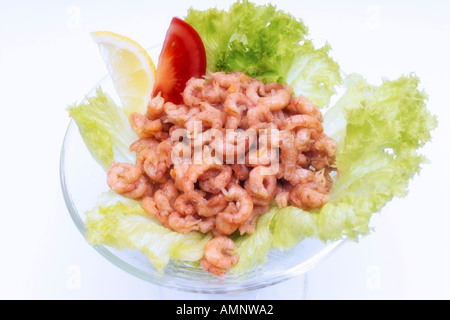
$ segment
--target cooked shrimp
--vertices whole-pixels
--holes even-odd
[[[160,215],[159,209],[157,208],[156,203],[153,197],[144,197],[142,201],[142,206],[145,211],[151,216],[156,219],[164,226],[169,227],[168,222],[168,216],[164,216]]]
[[[187,120],[188,119],[188,115],[189,109],[186,105],[177,105],[171,102],[168,102],[164,104],[164,112],[165,112],[167,116],[165,120],[163,121],[166,123],[171,123],[177,125],[183,126]]]
[[[305,152],[310,150],[312,144],[311,135],[311,130],[307,128],[299,128],[295,134],[295,138],[294,143],[295,143],[295,147],[298,151],[299,152]]]
[[[245,183],[245,189],[252,197],[256,197],[262,199],[271,201],[275,195],[277,182],[277,178],[273,175],[266,175],[265,170],[268,168],[259,166],[254,168],[250,171],[249,178]]]
[[[198,229],[198,231],[202,233],[206,233],[213,230],[215,226],[215,218],[214,216],[212,217],[197,217],[198,219],[197,225]]]
[[[135,189],[121,194],[122,196],[133,199],[138,199],[145,195],[146,194],[151,193],[151,190],[148,188],[151,188],[151,184],[148,183],[147,179],[143,174],[136,183],[135,185]]]
[[[193,231],[198,230],[198,226],[197,225],[199,221],[194,215],[184,215],[186,216],[181,215],[178,211],[173,211],[168,217],[168,224],[173,230],[184,234]]]
[[[190,165],[186,172],[183,183],[183,189],[189,198],[193,200],[198,202],[200,198],[199,194],[194,191],[194,185],[202,174],[209,170],[219,170],[223,167],[221,165],[214,163],[207,164],[206,162],[201,164],[194,164]]]
[[[205,247],[205,251],[204,256],[205,260],[214,267],[219,268],[225,269],[230,268],[237,264],[239,259],[239,255],[233,251],[237,249],[237,248],[234,242],[229,238],[224,236],[220,236],[214,238],[207,243]]]
[[[283,208],[289,205],[289,199],[291,188],[289,185],[285,185],[278,182],[276,190],[275,202],[279,208]]]
[[[202,131],[206,128],[221,129],[224,125],[226,121],[226,113],[225,113],[218,109],[213,107],[209,103],[202,102],[202,111],[192,116],[186,121],[185,126],[189,133],[194,134],[197,123],[201,123],[203,127]]]
[[[272,113],[268,108],[262,105],[257,105],[257,106],[248,110],[246,117],[247,118],[248,126],[253,128],[255,129],[259,129],[268,127],[273,122],[274,118],[273,114]]]
[[[159,118],[164,111],[164,106],[165,100],[161,96],[161,92],[159,92],[157,96],[150,100],[147,107],[146,118],[150,120],[155,120]]]
[[[221,212],[226,208],[228,203],[224,195],[222,194],[218,194],[214,195],[208,199],[196,197],[197,204],[196,207],[197,212],[200,216],[207,217],[211,217],[216,215],[220,212]]]
[[[140,139],[134,142],[129,148],[130,151],[133,151],[137,153],[137,154],[141,151],[147,148],[154,149],[156,149],[158,142],[156,139],[152,138],[147,138],[145,139]]]
[[[168,180],[168,181],[161,185],[159,189],[154,193],[154,198],[156,205],[159,210],[161,215],[166,216],[170,214],[170,213],[174,211],[174,204],[179,195],[179,193],[174,184],[172,180]]]
[[[290,194],[290,200],[294,205],[303,209],[313,209],[320,208],[324,205],[329,201],[329,196],[326,195],[326,189],[315,186],[311,186],[311,184],[304,185],[300,184],[293,188]]]
[[[199,179],[199,185],[202,190],[209,193],[216,194],[221,192],[223,188],[225,188],[230,182],[232,174],[232,169],[229,165],[225,165],[219,170],[215,170],[219,172],[217,175],[208,179]]]
[[[222,190],[227,200],[235,202],[239,210],[237,213],[231,214],[227,212],[220,212],[218,215],[226,221],[233,223],[237,223],[238,224],[243,222],[248,219],[251,214],[253,210],[253,202],[251,197],[245,189],[236,184],[228,186],[228,190]]]
[[[240,83],[244,84],[248,83],[250,79],[248,76],[241,72],[223,73],[225,72],[215,72],[217,73],[210,74],[209,77],[212,81],[216,82],[222,87],[226,89],[227,89],[234,84]]]
[[[203,101],[202,98],[202,92],[204,88],[205,84],[205,79],[201,78],[191,78],[191,79],[187,81],[185,88],[182,94],[184,103],[189,107],[193,107],[197,106]]]
[[[258,104],[269,109],[271,111],[276,111],[284,109],[288,105],[292,95],[293,89],[289,86],[284,86],[284,87],[276,90],[272,90],[273,93],[271,93],[267,96],[259,99]],[[266,91],[270,91],[266,87]]]
[[[143,196],[147,191],[148,187],[148,183],[140,168],[134,164],[114,162],[108,172],[107,177],[107,182],[110,188],[116,192],[128,198],[137,199]]]
[[[286,130],[291,130],[299,127],[302,128],[314,129],[315,130],[319,133],[323,133],[323,128],[322,123],[315,118],[308,115],[293,115],[286,120]]]
[[[222,215],[216,215],[214,235],[230,235],[234,233],[239,227],[240,224],[230,222],[224,219]],[[239,210],[234,202],[229,202],[227,206],[224,210],[224,212],[226,212],[230,214],[236,214]]]
[[[143,139],[155,136],[156,133],[162,131],[163,127],[161,119],[151,120],[147,119],[145,116],[137,112],[133,112],[135,113],[130,114],[129,119],[130,125],[131,123],[132,128],[141,139]]]
[[[254,105],[258,104],[260,98],[265,96],[266,95],[265,86],[263,82],[257,80],[253,80],[249,85],[246,90],[246,94],[249,99]]]
[[[244,180],[248,179],[250,170],[245,164],[232,164],[231,167],[233,171],[233,172],[238,179],[239,180]]]
[[[323,122],[323,117],[321,111],[311,102],[305,97],[301,95],[296,97],[294,96],[292,97],[287,108],[290,111],[297,114],[302,114],[307,115],[313,117],[318,120],[318,121]]]
[[[314,179],[314,172],[310,170],[302,168],[297,167],[294,172],[293,176],[289,182],[291,185],[295,186],[299,184],[304,184],[308,182],[312,182]]]
[[[177,198],[174,203],[173,208],[181,214],[184,215],[193,215],[196,211],[194,203],[191,202],[186,195],[187,194],[182,194],[177,197]]]
[[[216,104],[221,103],[223,98],[226,97],[226,91],[222,88],[221,88],[217,82],[209,81],[205,86],[203,92],[203,96],[205,101],[211,104]]]
[[[334,157],[336,154],[338,146],[336,141],[324,134],[322,134],[319,139],[316,140],[312,146],[312,149],[317,152],[325,155],[330,158]]]

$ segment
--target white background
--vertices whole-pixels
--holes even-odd
[[[0,136],[1,142],[0,219],[0,299],[162,299],[180,296],[193,299],[197,296],[165,291],[125,273],[107,261],[85,242],[70,218],[63,200],[59,180],[59,155],[64,133],[69,121],[65,107],[80,99],[107,72],[97,48],[88,33],[97,30],[109,30],[129,36],[145,47],[162,42],[172,16],[184,17],[188,8],[205,9],[215,5],[212,1],[66,1],[38,1],[0,0]],[[449,216],[449,170],[450,16],[450,0],[420,1],[311,1],[272,1],[278,7],[304,20],[316,44],[331,43],[332,53],[346,73],[358,72],[377,85],[383,77],[390,79],[414,72],[421,78],[421,85],[429,95],[428,105],[431,112],[439,117],[440,125],[433,133],[433,140],[422,152],[431,160],[411,184],[407,198],[394,200],[372,219],[374,232],[357,243],[348,243],[307,275],[308,287],[306,299],[450,299]],[[284,297],[296,297],[296,286],[292,285]],[[221,0],[218,8],[227,8],[232,1]],[[271,299],[283,298],[274,291]]]

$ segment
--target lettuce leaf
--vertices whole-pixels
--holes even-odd
[[[226,72],[241,71],[264,82],[278,82],[291,84],[297,94],[303,94],[320,107],[327,105],[331,97],[335,92],[334,87],[342,82],[338,65],[329,55],[330,48],[328,44],[320,49],[315,49],[311,41],[306,38],[308,30],[302,21],[270,4],[259,6],[245,0],[234,3],[228,11],[215,9],[211,9],[204,11],[190,9],[184,20],[195,28],[203,40],[207,56],[208,70],[212,72],[222,71]]]
[[[123,162],[135,162],[135,155],[129,151],[129,146],[138,139],[131,127],[125,114],[121,108],[117,106],[111,98],[98,87],[94,96],[86,97],[84,101],[78,104],[74,104],[68,107],[69,116],[73,118],[77,125],[82,138],[84,142],[94,159],[106,170],[108,170],[112,161],[115,160]]]
[[[194,262],[202,258],[204,251],[204,247],[208,241],[212,238],[211,234],[204,234],[197,232],[191,232],[187,234],[182,234],[168,229],[163,226],[155,219],[149,216],[143,209],[140,202],[124,198],[112,192],[108,192],[104,197],[100,204],[86,214],[87,241],[91,244],[104,245],[110,246],[122,250],[139,250],[147,255],[150,261],[160,273],[171,259],[179,261]]]
[[[290,248],[306,237],[318,238],[324,241],[332,241],[346,237],[357,242],[359,236],[368,234],[370,230],[369,224],[372,214],[378,212],[393,198],[407,195],[409,181],[420,172],[422,165],[428,161],[419,151],[431,137],[431,132],[437,125],[437,118],[430,114],[426,106],[427,94],[418,88],[419,80],[415,75],[404,76],[394,81],[384,80],[380,86],[369,85],[360,75],[352,74],[346,80],[347,91],[339,101],[324,116],[330,123],[338,113],[344,120],[336,121],[345,128],[331,127],[332,131],[337,134],[340,143],[337,158],[337,166],[340,172],[332,188],[330,202],[316,212],[308,212],[293,207],[279,211],[274,219],[273,228],[273,246],[282,249]]]

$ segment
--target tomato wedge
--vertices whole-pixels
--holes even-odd
[[[185,88],[187,81],[192,77],[200,77],[206,74],[206,54],[204,45],[200,37],[194,28],[179,18],[173,17],[165,38],[162,50],[159,57],[155,82],[152,94],[154,98],[160,92],[165,101],[169,101],[178,104],[182,103],[183,99],[181,94]]]

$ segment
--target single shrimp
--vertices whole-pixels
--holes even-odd
[[[297,167],[294,172],[293,176],[289,182],[292,186],[295,186],[299,184],[304,184],[308,182],[312,182],[314,179],[315,175],[313,171],[300,167]]]
[[[236,244],[229,238],[225,236],[220,236],[214,238],[208,242],[205,246],[205,251],[204,256],[205,260],[215,267],[225,269],[230,268],[237,264],[239,259],[239,255],[233,251],[237,249]]]
[[[295,140],[294,138],[295,147],[298,151],[299,152],[306,152],[310,150],[312,145],[311,134],[311,129],[305,128],[299,128],[295,134]]]
[[[174,203],[173,208],[181,214],[184,215],[192,215],[196,213],[195,204],[190,201],[186,195],[187,194],[182,194],[177,197],[177,198]]]
[[[320,208],[328,202],[330,198],[325,194],[327,190],[319,185],[309,184],[300,184],[293,188],[290,194],[290,201],[296,206],[306,210],[312,209],[316,209]]]
[[[249,178],[245,183],[245,190],[253,197],[261,198],[262,199],[271,201],[275,195],[277,182],[277,178],[273,175],[267,175],[264,171],[268,168],[259,166],[254,168],[250,171]]]
[[[170,175],[173,180],[174,180],[175,187],[180,191],[184,191],[184,178],[187,171],[190,165],[188,163],[184,162],[180,162],[174,164],[172,169],[170,171]]]
[[[196,216],[197,219],[198,217],[197,228],[198,226],[198,231],[202,233],[206,233],[213,230],[215,226],[215,218],[214,216],[210,217],[206,217]]]
[[[114,162],[108,172],[107,177],[107,182],[110,188],[116,192],[124,196],[129,198],[136,199],[142,197],[146,192],[148,188],[148,183],[140,168],[134,164]]]
[[[226,91],[222,88],[221,88],[217,82],[209,81],[205,86],[203,92],[203,96],[205,101],[211,104],[217,104],[221,102],[226,95]]]
[[[243,113],[247,108],[252,106],[251,101],[247,97],[247,96],[239,92],[229,94],[226,98],[224,102],[224,110],[227,114],[226,128],[231,129],[238,129]]]
[[[243,181],[243,180],[247,180],[249,176],[250,170],[245,164],[232,164],[231,167],[235,176],[240,180]]]
[[[161,142],[156,146],[156,150],[154,149],[147,148],[141,151],[140,156],[140,161],[144,161],[142,165],[145,172],[149,178],[153,181],[157,183],[165,183],[169,177],[168,173],[168,169],[171,164],[171,148],[172,142],[168,139]]]
[[[237,206],[239,210],[236,214],[231,214],[227,212],[220,212],[218,215],[226,221],[233,223],[239,224],[243,222],[248,219],[251,214],[253,210],[253,202],[251,197],[245,189],[236,184],[228,186],[228,190],[223,189],[223,193],[228,201],[236,202],[236,206]]]
[[[160,212],[160,215],[165,216],[169,215],[170,213],[174,211],[174,206],[175,202],[179,195],[179,193],[174,184],[170,179],[168,181],[161,185],[159,189],[154,193],[154,198],[156,205]]]
[[[319,139],[315,140],[313,146],[312,144],[312,149],[318,153],[324,154],[325,155],[330,158],[331,158],[335,157],[338,147],[338,146],[337,142],[325,134],[322,134]]]
[[[164,216],[160,215],[159,209],[157,208],[156,203],[153,197],[149,196],[150,197],[144,197],[142,201],[142,206],[145,211],[151,216],[159,221],[163,226],[168,227],[169,227],[168,220],[168,216]]]
[[[162,131],[163,127],[161,119],[151,120],[147,119],[145,116],[137,112],[133,112],[135,113],[130,114],[129,119],[130,125],[131,123],[132,128],[138,136],[142,139],[153,137],[158,132]]]
[[[305,97],[301,95],[299,96],[293,96],[290,101],[288,107],[287,105],[287,109],[293,113],[298,114],[302,114],[307,115],[313,117],[318,120],[318,121],[323,122],[323,116],[321,112],[316,105],[315,105]]]
[[[159,92],[158,95],[150,100],[147,107],[147,111],[145,115],[147,119],[151,120],[155,120],[159,118],[164,111],[164,106],[165,100],[161,96],[161,92]]]
[[[232,174],[232,168],[227,165],[223,165],[221,169],[220,169],[215,177],[211,177],[207,179],[199,179],[199,187],[204,191],[209,193],[216,194],[220,193],[230,182]]]
[[[234,233],[239,227],[240,224],[227,221],[221,215],[217,215],[215,221],[215,227],[214,234],[217,235],[230,235]],[[226,212],[230,214],[237,214],[239,210],[234,202],[230,202],[224,210],[224,212]]]
[[[323,128],[322,123],[315,118],[308,115],[293,115],[286,120],[286,130],[292,130],[299,127],[302,128],[314,129],[315,130],[319,133],[323,133]]]
[[[234,84],[240,83],[244,84],[248,83],[250,79],[248,76],[241,72],[223,73],[225,72],[217,72],[209,75],[209,77],[212,81],[216,82],[222,87],[226,89],[227,89]]]
[[[201,78],[194,78],[194,77],[187,81],[186,86],[182,94],[184,103],[189,107],[194,107],[199,105],[202,101],[202,92],[204,88],[205,84],[205,79]]]
[[[202,131],[207,127],[217,129],[221,129],[224,125],[226,121],[226,113],[225,113],[218,109],[213,107],[209,103],[202,102],[202,111],[192,116],[186,121],[185,126],[189,133],[194,134],[197,123],[202,123]]]
[[[193,215],[184,215],[186,216],[181,215],[178,211],[173,211],[168,217],[168,224],[173,230],[184,234],[189,233],[189,232],[198,230],[198,226],[197,226],[199,219],[198,219]]]
[[[166,102],[164,105],[164,112],[165,112],[167,116],[164,122],[182,126],[184,125],[188,118],[187,113],[188,115],[189,108],[185,105],[177,105],[171,102]]]
[[[276,190],[275,202],[279,208],[283,208],[289,205],[289,198],[291,189],[292,189],[289,185],[285,185],[278,182]]]
[[[138,154],[143,150],[147,148],[154,149],[156,149],[158,142],[156,139],[152,138],[148,138],[144,139],[140,139],[136,141],[132,144],[130,145],[129,150]]]
[[[200,216],[207,217],[211,217],[216,215],[221,212],[226,208],[228,203],[224,195],[222,194],[218,194],[214,195],[208,199],[202,198],[198,198],[196,208],[197,212]]]
[[[253,104],[256,105],[258,104],[260,98],[266,96],[265,86],[263,82],[257,80],[253,80],[249,85],[246,90],[246,95]]]
[[[269,96],[263,97],[259,99],[258,104],[267,108],[271,111],[276,111],[284,109],[289,103],[292,95],[293,89],[289,86],[285,86],[277,90],[273,89]],[[266,87],[266,91],[270,91]]]
[[[183,184],[183,190],[187,195],[191,199],[197,202],[201,201],[201,197],[199,193],[194,190],[195,189],[194,185],[202,174],[209,170],[221,170],[222,166],[216,163],[204,163],[200,164],[193,164],[189,166],[185,174]]]
[[[248,111],[246,116],[249,128],[250,127],[256,129],[265,128],[269,126],[273,122],[274,118],[274,117],[271,111],[266,107],[262,105],[256,105],[258,106],[252,108]]]

